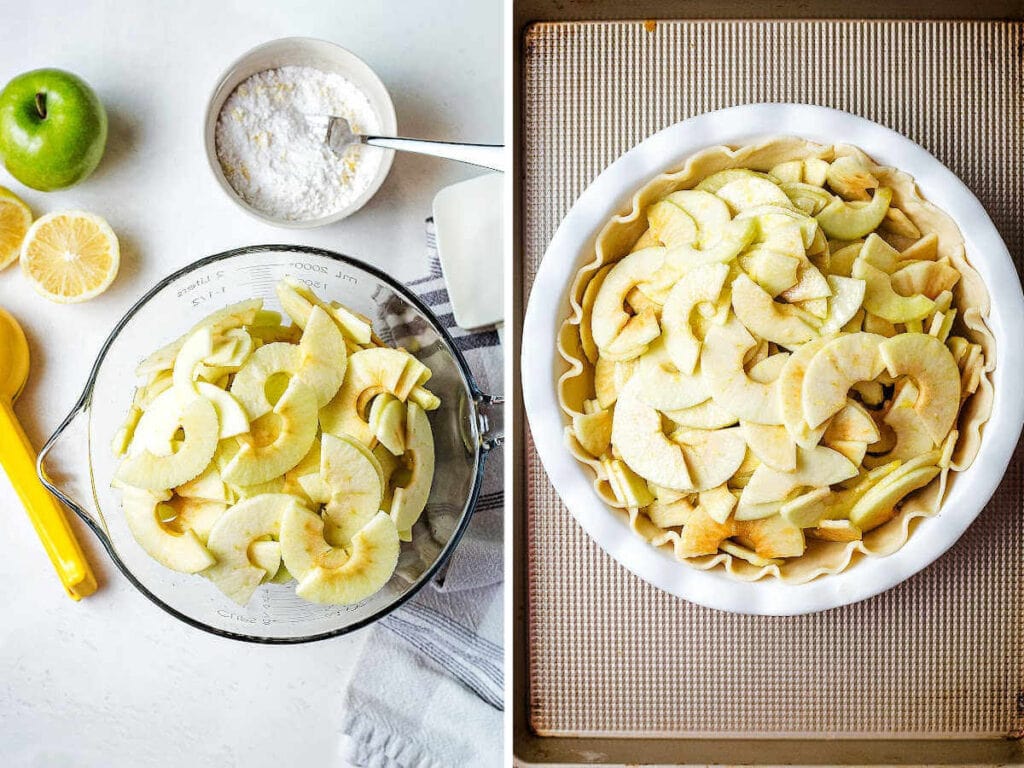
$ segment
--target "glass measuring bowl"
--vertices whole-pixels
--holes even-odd
[[[43,483],[89,525],[122,573],[154,603],[186,623],[221,636],[261,643],[297,643],[337,636],[369,624],[399,606],[435,575],[457,544],[470,519],[480,489],[484,459],[489,450],[502,441],[502,399],[483,394],[476,385],[467,364],[436,316],[411,292],[375,268],[346,256],[317,248],[283,245],[263,245],[236,249],[205,258],[168,276],[138,301],[116,325],[100,351],[79,401],[39,452],[38,471]],[[375,331],[390,345],[404,347],[433,371],[427,387],[441,399],[441,407],[429,415],[435,442],[435,480],[423,515],[413,530],[413,541],[403,545],[397,572],[381,591],[354,606],[321,606],[296,597],[293,584],[263,584],[245,607],[237,605],[204,578],[172,571],[153,560],[134,540],[121,513],[119,492],[109,486],[120,460],[111,453],[112,439],[129,410],[137,381],[134,370],[142,359],[218,308],[247,298],[264,298],[264,308],[280,310],[273,286],[286,275],[302,280],[325,300],[336,300],[373,319]]]

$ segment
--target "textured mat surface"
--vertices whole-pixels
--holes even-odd
[[[660,593],[625,571],[595,546],[560,502],[527,441],[530,724],[542,735],[817,736],[1003,736],[1024,728],[1024,474],[1020,449],[996,497],[956,546],[938,562],[894,590],[857,605],[802,618],[732,617]],[[536,25],[527,36],[524,57],[524,295],[527,299],[537,266],[561,218],[592,178],[632,145],[667,125],[705,111],[757,101],[801,101],[844,109],[889,126],[924,146],[962,178],[987,208],[1021,269],[1024,252],[1024,28],[1020,24],[864,22],[669,22]]]

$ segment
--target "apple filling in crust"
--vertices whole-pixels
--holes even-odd
[[[911,520],[936,514],[953,473],[971,465],[991,410],[994,340],[986,325],[989,297],[977,272],[967,263],[962,236],[950,217],[920,197],[911,176],[880,166],[852,145],[824,146],[788,136],[740,148],[714,147],[691,157],[680,170],[659,176],[634,195],[631,210],[612,219],[597,237],[594,258],[578,272],[570,293],[572,311],[561,327],[558,350],[569,365],[558,385],[569,450],[595,472],[595,488],[604,501],[627,514],[632,529],[656,546],[671,547],[676,558],[702,569],[720,567],[745,581],[772,575],[794,584],[846,569],[857,555],[887,555],[902,546],[912,530]]]
[[[441,403],[425,386],[432,372],[405,350],[386,347],[373,335],[370,320],[336,303],[323,302],[303,283],[287,278],[277,285],[277,295],[292,323],[284,324],[279,313],[262,310],[262,300],[243,301],[213,313],[176,341],[152,354],[136,369],[143,381],[112,449],[123,459],[112,483],[122,491],[122,507],[133,536],[149,555],[171,570],[204,575],[233,600],[245,605],[260,584],[296,582],[296,595],[311,602],[348,605],[364,600],[383,588],[396,570],[401,541],[408,541],[429,497],[434,471],[434,442],[427,414]]]

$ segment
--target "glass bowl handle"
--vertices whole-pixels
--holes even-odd
[[[81,401],[56,429],[39,452],[36,464],[37,475],[44,486],[82,519],[99,538],[105,546],[109,545],[101,515],[95,509],[95,504],[84,500],[95,498],[92,489],[92,474],[88,446],[88,409]]]
[[[481,450],[487,452],[504,444],[504,406],[505,400],[503,396],[478,393],[475,397],[475,412]]]

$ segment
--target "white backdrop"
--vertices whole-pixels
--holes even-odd
[[[98,171],[78,188],[50,194],[27,191],[0,168],[0,183],[21,194],[37,214],[77,206],[104,215],[121,238],[122,272],[108,294],[81,306],[60,307],[34,295],[13,266],[0,274],[0,304],[23,323],[34,355],[31,379],[16,408],[31,438],[40,446],[77,397],[97,349],[120,314],[159,278],[198,257],[236,246],[265,242],[291,242],[322,246],[363,258],[408,281],[423,273],[424,223],[434,194],[444,186],[478,173],[469,167],[401,154],[379,194],[355,217],[319,231],[286,231],[259,224],[239,211],[217,187],[207,167],[202,145],[202,120],[208,95],[226,66],[249,47],[280,36],[309,35],[339,43],[366,60],[382,78],[394,98],[400,131],[407,135],[493,143],[502,141],[502,14],[500,0],[267,2],[260,0],[230,3],[189,0],[174,2],[40,0],[4,4],[0,36],[0,84],[26,69],[53,65],[78,73],[97,90],[111,118],[107,153]],[[339,766],[337,729],[343,692],[366,633],[306,646],[265,648],[219,639],[185,626],[146,601],[110,564],[83,526],[73,521],[102,585],[99,593],[77,604],[67,598],[4,475],[0,477],[0,766],[144,766]]]

